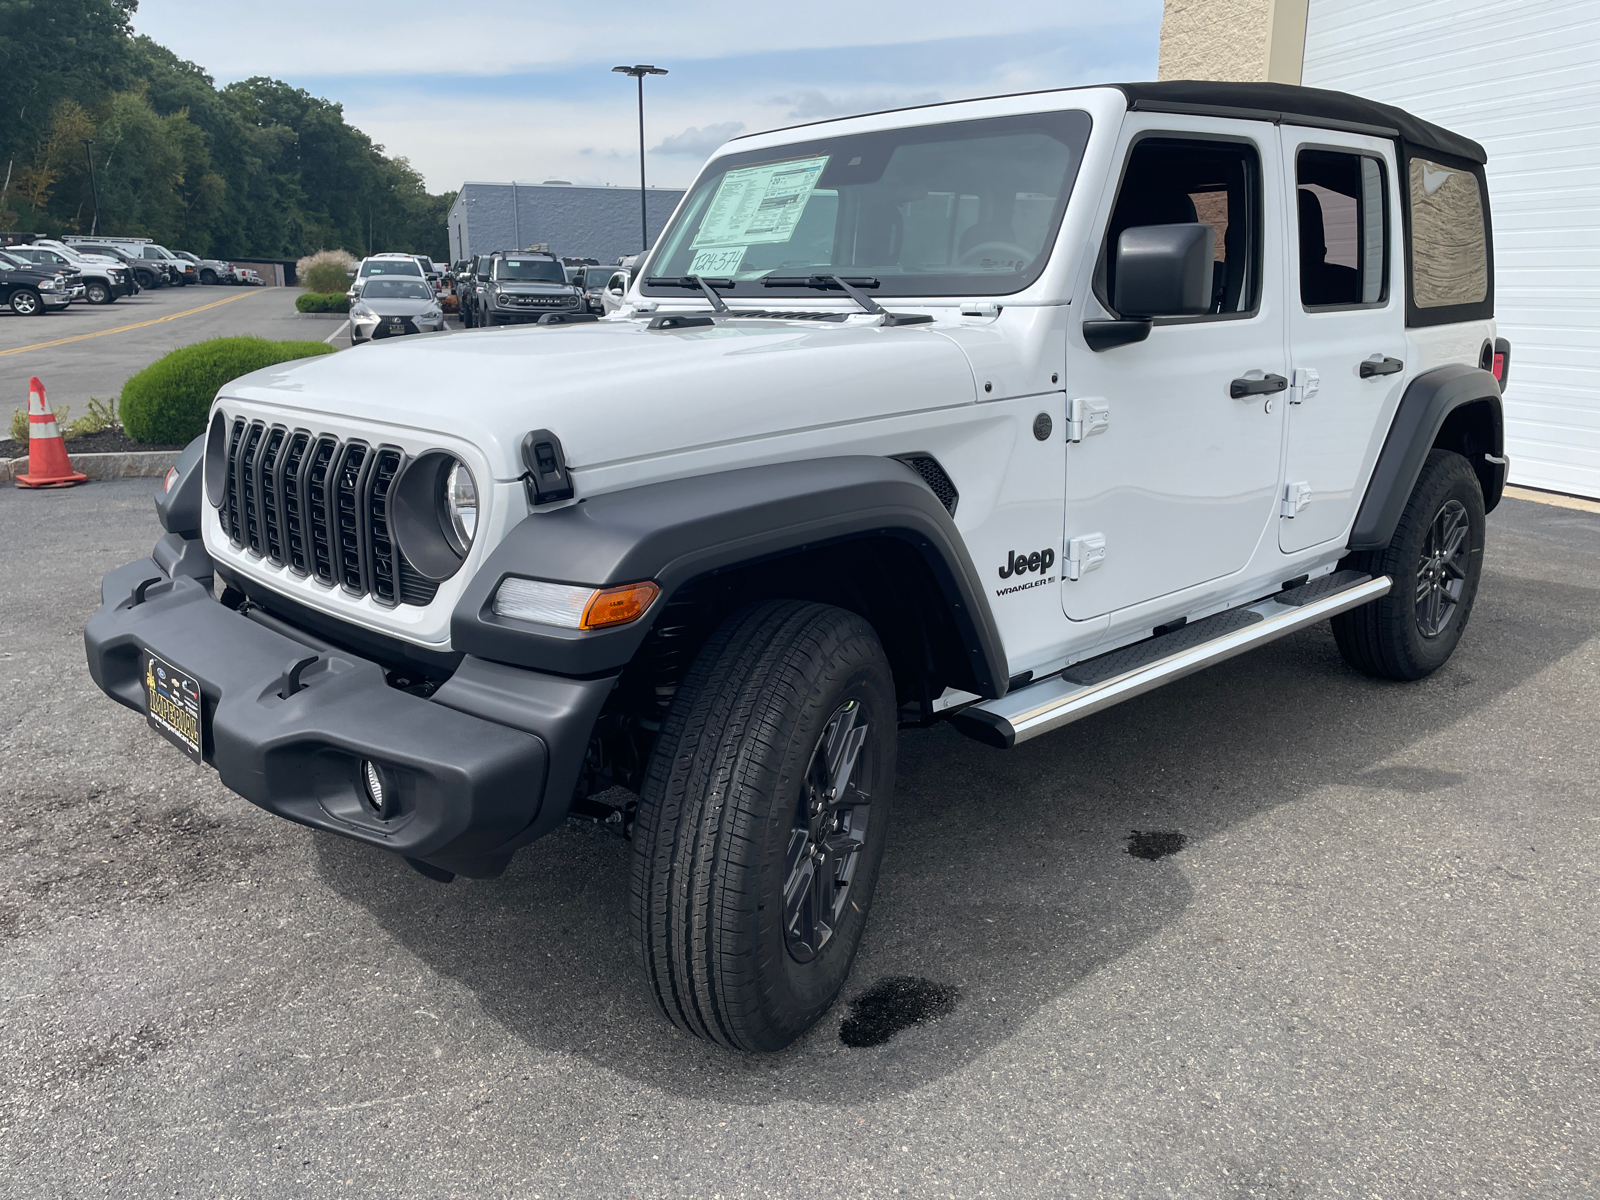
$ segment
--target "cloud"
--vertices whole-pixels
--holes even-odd
[[[689,156],[704,159],[724,143],[744,130],[746,124],[742,121],[729,121],[700,127],[690,127],[677,134],[665,138],[657,145],[651,148],[651,153]]]
[[[937,103],[946,98],[941,93],[932,91],[911,93],[895,92],[858,93],[846,96],[830,96],[819,90],[811,89],[784,96],[777,96],[770,99],[770,104],[788,107],[786,118],[805,121],[844,116]]]

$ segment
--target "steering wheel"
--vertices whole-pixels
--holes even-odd
[[[988,241],[975,245],[959,255],[957,261],[958,266],[976,265],[968,262],[986,252],[993,251],[1008,252],[1025,263],[1031,261],[1034,255],[1023,247],[1014,243],[999,241]]]

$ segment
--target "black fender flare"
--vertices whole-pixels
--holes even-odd
[[[590,676],[617,672],[631,661],[668,597],[693,578],[852,538],[888,536],[909,544],[927,565],[940,588],[980,695],[999,697],[1007,688],[1006,656],[977,572],[950,516],[915,470],[893,459],[862,455],[831,457],[732,470],[644,485],[589,497],[561,509],[534,513],[513,528],[479,568],[451,616],[452,648],[473,656],[563,675]],[[663,593],[643,619],[614,629],[578,631],[502,618],[490,610],[496,589],[510,575],[601,587],[653,580]]]
[[[1504,460],[1503,413],[1499,384],[1488,370],[1462,364],[1450,364],[1420,374],[1407,386],[1376,462],[1350,536],[1349,549],[1358,551],[1384,548],[1389,543],[1426,460],[1451,414],[1467,404],[1487,403],[1492,414],[1487,442],[1471,461],[1483,487],[1486,509],[1493,510],[1504,488],[1507,464],[1486,459],[1485,454]]]

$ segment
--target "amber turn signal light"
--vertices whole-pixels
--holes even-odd
[[[595,593],[585,608],[579,627],[583,629],[594,629],[629,623],[643,614],[659,593],[656,583],[646,581],[602,590]]]

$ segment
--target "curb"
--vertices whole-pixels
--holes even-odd
[[[142,452],[68,454],[73,470],[86,475],[91,480],[110,480],[123,478],[160,477],[172,466],[181,451],[148,451]],[[25,456],[13,459],[0,459],[0,481],[11,482],[16,476],[26,472],[28,460]]]

